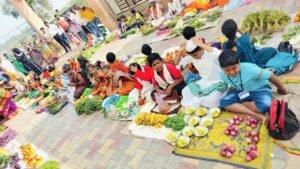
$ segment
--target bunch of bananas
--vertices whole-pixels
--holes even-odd
[[[142,112],[140,113],[135,117],[134,122],[138,125],[153,126],[157,128],[163,127],[164,123],[168,117],[167,115],[152,113],[148,113]]]

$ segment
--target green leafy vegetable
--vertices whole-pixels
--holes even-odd
[[[300,26],[295,26],[290,28],[289,28],[288,32],[287,32],[283,35],[283,39],[286,41],[290,40],[291,39],[296,36],[299,36],[300,32]]]
[[[54,161],[47,161],[38,168],[40,169],[60,169],[58,162]]]
[[[186,125],[184,120],[182,116],[177,115],[170,117],[166,120],[164,124],[166,126],[164,127],[171,128],[175,131],[179,131],[183,129],[185,126]]]
[[[131,35],[136,33],[137,29],[135,28],[133,29],[131,29],[127,31],[124,33],[122,34],[125,36]]]
[[[75,104],[75,111],[76,111],[78,115],[87,114],[91,114],[102,109],[102,102],[103,100],[101,98],[97,97],[92,97],[94,98],[85,98],[81,99],[77,102]]]

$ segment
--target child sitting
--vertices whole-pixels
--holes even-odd
[[[286,94],[289,92],[287,90],[279,80],[276,76],[269,71],[258,67],[257,65],[250,63],[240,63],[240,60],[234,51],[223,51],[219,58],[219,62],[223,72],[221,72],[221,77],[224,82],[231,86],[231,90],[229,90],[228,94],[221,101],[221,107],[229,111],[241,113],[257,117],[259,119],[264,123],[268,120],[264,115],[265,113],[269,112],[270,106],[272,99],[272,91],[268,83],[269,81],[275,85],[279,94]]]
[[[106,59],[109,64],[110,68],[114,71],[120,71],[124,73],[128,73],[129,71],[128,67],[123,63],[119,61],[116,60],[116,57],[114,53],[111,52],[107,53],[106,58]]]

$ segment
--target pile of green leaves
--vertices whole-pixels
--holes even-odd
[[[141,27],[141,31],[143,36],[146,36],[154,32],[155,32],[155,30],[152,26],[151,28],[151,25],[143,25],[145,26]]]
[[[50,114],[55,114],[59,112],[64,106],[62,106],[67,104],[67,100],[68,100],[66,96],[63,97],[59,99],[59,100],[48,105],[47,108]]]
[[[81,99],[77,102],[75,104],[75,110],[78,115],[86,114],[88,115],[100,110],[102,110],[102,104],[103,100],[101,98],[97,97],[93,97],[91,98],[85,98]]]
[[[131,29],[127,31],[124,33],[123,34],[124,36],[128,36],[136,33],[138,31],[136,30],[138,29],[134,28],[132,29]]]
[[[97,43],[97,44],[90,48],[86,48],[82,50],[79,54],[75,55],[77,56],[75,57],[82,56],[87,59],[91,58],[96,51],[101,47],[102,43]]]
[[[177,25],[178,21],[183,17],[180,16],[178,16],[173,19],[165,22],[164,25],[170,28],[173,28]]]
[[[1,168],[6,168],[6,165],[10,162],[10,158],[11,159],[9,155],[4,154],[0,154],[0,168],[3,169]]]
[[[291,39],[296,36],[299,36],[300,34],[300,26],[296,26],[289,28],[288,33],[287,31],[284,35],[283,33],[283,38],[285,41],[289,41]]]
[[[171,128],[175,131],[181,131],[185,126],[186,125],[184,120],[183,117],[184,116],[179,115],[175,115],[171,117],[170,117],[166,120],[164,124],[166,126],[164,127]]]
[[[191,18],[187,20],[183,23],[183,25],[176,27],[173,29],[172,30],[169,34],[172,35],[181,35],[183,30],[186,26],[191,26],[195,29],[198,29],[206,25],[205,24],[205,23],[201,21],[199,21],[199,18]]]
[[[92,89],[90,88],[86,88],[81,96],[82,97],[86,97],[90,95],[92,91]]]
[[[259,35],[258,35],[252,38],[252,43],[259,46],[265,44],[264,40],[267,39],[271,38],[273,37],[267,34],[261,34]]]
[[[216,21],[221,15],[222,14],[221,11],[220,11],[216,9],[214,10],[209,14],[208,13],[207,20],[207,21],[212,22]]]
[[[281,31],[289,24],[291,19],[288,15],[281,11],[275,10],[263,10],[263,11],[252,13],[246,16],[243,22],[242,26],[242,30],[248,32],[252,34],[257,34],[266,33],[270,34],[276,32]]]
[[[46,162],[42,164],[39,168],[40,169],[60,169],[58,162],[54,161],[46,161]]]
[[[118,36],[117,33],[113,33],[107,36],[106,37],[104,41],[106,42],[104,43],[110,43],[111,42]]]

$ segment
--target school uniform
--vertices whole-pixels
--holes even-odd
[[[261,68],[254,64],[250,63],[240,63],[240,70],[239,74],[234,77],[229,77],[223,72],[221,73],[221,77],[224,82],[231,86],[231,89],[226,96],[222,98],[221,103],[221,108],[227,107],[236,103],[241,103],[249,101],[253,101],[260,112],[265,113],[269,111],[272,98],[272,91],[268,83],[271,76],[271,72],[267,70]]]

